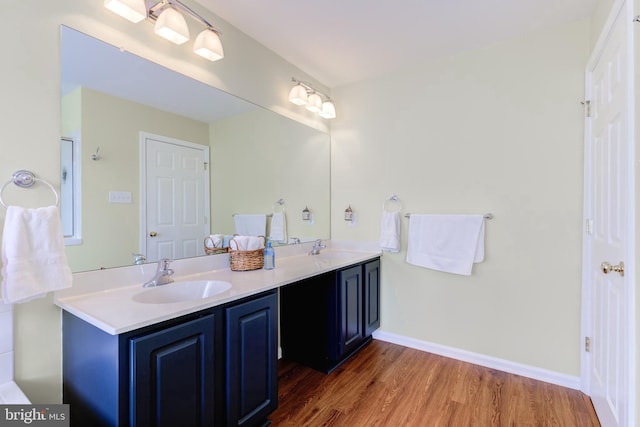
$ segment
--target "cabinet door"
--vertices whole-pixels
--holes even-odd
[[[259,421],[266,420],[268,415],[277,407],[277,292],[230,307],[226,310],[227,332],[227,426],[247,426],[254,425]]]
[[[339,306],[340,314],[339,318],[340,338],[340,356],[344,355],[358,346],[364,337],[363,333],[362,300],[362,268],[360,265],[340,271],[338,276]]]
[[[380,259],[364,264],[364,335],[367,337],[371,335],[380,325]]]
[[[214,314],[206,316],[146,335],[130,339],[130,413],[132,426],[210,426],[214,424]]]

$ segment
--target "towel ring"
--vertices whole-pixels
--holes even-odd
[[[57,192],[53,186],[48,182],[42,179],[36,178],[32,172],[25,170],[19,170],[12,175],[12,179],[6,182],[0,189],[0,203],[4,208],[8,208],[2,197],[2,194],[7,186],[12,183],[19,187],[24,188],[29,188],[33,186],[35,182],[39,182],[43,183],[49,187],[54,194],[56,199],[55,206],[59,206],[59,196]]]
[[[383,210],[389,212],[400,212],[402,209],[402,204],[399,198],[394,194],[384,201],[383,206]]]
[[[281,198],[275,202],[274,203],[272,207],[272,212],[284,212],[285,208],[285,200]]]

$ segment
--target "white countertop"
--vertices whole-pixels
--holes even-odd
[[[103,330],[109,334],[116,335],[253,295],[314,276],[375,258],[381,255],[380,250],[370,243],[364,242],[326,241],[327,248],[322,250],[319,256],[307,255],[313,244],[290,245],[276,248],[276,266],[275,270],[231,271],[228,266],[228,255],[215,255],[175,261],[170,267],[175,270],[173,281],[217,280],[229,282],[233,286],[227,291],[208,298],[168,303],[145,303],[136,301],[136,295],[173,285],[171,283],[157,288],[143,288],[142,283],[152,278],[157,264],[151,264],[80,273],[74,273],[73,287],[55,293],[54,301],[57,306]]]

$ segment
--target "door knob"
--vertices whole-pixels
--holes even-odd
[[[601,263],[601,269],[604,274],[607,274],[612,271],[617,272],[622,276],[624,276],[624,264],[622,261],[617,265],[613,265],[606,261],[605,261]]]
[[[151,237],[155,237],[157,236],[157,232],[153,231],[149,233],[150,238]]]

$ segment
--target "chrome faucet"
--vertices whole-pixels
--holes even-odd
[[[153,287],[166,284],[173,282],[173,279],[170,277],[174,274],[174,270],[169,268],[169,263],[172,261],[168,259],[162,259],[158,262],[158,266],[154,278],[144,284],[143,287]]]
[[[316,255],[320,254],[320,250],[326,248],[326,245],[322,244],[322,240],[321,239],[317,239],[314,243],[314,245],[312,249],[309,253],[309,255]]]

